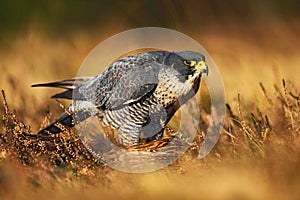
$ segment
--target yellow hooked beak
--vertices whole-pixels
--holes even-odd
[[[208,77],[208,68],[205,62],[206,61],[199,61],[194,68],[195,68],[195,70],[201,73],[205,73]]]

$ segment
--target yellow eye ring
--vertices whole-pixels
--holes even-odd
[[[196,62],[197,61],[193,61],[185,60],[183,62],[186,66],[190,66],[191,67],[195,66]]]
[[[191,64],[191,62],[186,60],[183,61],[186,66],[190,66]]]

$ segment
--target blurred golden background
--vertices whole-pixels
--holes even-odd
[[[144,1],[137,1],[45,1],[37,4],[32,1],[5,1],[1,3],[0,12],[0,50],[1,84],[2,88],[10,91],[11,79],[20,83],[23,90],[36,95],[37,91],[42,93],[40,97],[45,98],[44,92],[28,87],[33,83],[62,79],[75,76],[80,64],[91,50],[100,42],[109,37],[122,31],[137,27],[154,26],[170,28],[185,33],[198,41],[211,55],[222,73],[229,100],[238,93],[242,93],[248,98],[255,98],[253,90],[259,81],[273,83],[284,77],[293,80],[298,81],[300,59],[298,59],[300,38],[299,13],[300,5],[299,1],[293,0],[286,1],[272,0],[261,1],[257,0],[239,1],[235,0],[223,1]]]
[[[219,68],[223,77],[228,100],[232,100],[239,92],[246,98],[257,98],[257,88],[259,81],[271,85],[282,78],[286,78],[298,82],[300,60],[298,54],[300,41],[299,11],[300,5],[299,1],[288,0],[288,1],[270,0],[262,1],[256,0],[240,1],[236,0],[220,1],[172,1],[168,0],[160,1],[132,1],[45,1],[37,4],[32,1],[5,1],[1,3],[0,12],[0,60],[1,74],[0,83],[2,88],[16,95],[15,90],[22,90],[39,102],[44,101],[49,95],[49,90],[30,88],[30,84],[74,77],[80,65],[89,52],[99,43],[105,39],[122,31],[137,27],[154,26],[170,28],[185,33],[199,42],[210,54]],[[10,101],[18,108],[24,100],[14,98]],[[19,88],[12,88],[13,83],[19,84]]]
[[[1,1],[0,6],[0,88],[5,90],[9,105],[15,110],[19,118],[35,130],[39,129],[48,110],[57,115],[61,110],[58,104],[49,98],[55,91],[54,89],[30,88],[30,84],[52,81],[74,77],[80,65],[91,50],[102,41],[115,34],[132,28],[154,26],[173,29],[189,35],[200,43],[209,53],[220,70],[226,90],[226,101],[231,105],[237,105],[237,95],[240,94],[246,112],[252,112],[258,107],[263,110],[270,111],[265,97],[259,85],[261,81],[269,95],[274,94],[273,84],[280,85],[283,77],[294,87],[299,89],[300,59],[300,0],[294,0],[242,0],[206,0],[172,0],[151,1],[143,0],[113,1],[106,0],[98,1],[56,0],[50,1],[14,0],[16,1]],[[298,199],[296,190],[300,188],[299,167],[299,138],[297,145],[291,147],[293,153],[287,158],[285,153],[277,154],[269,159],[256,161],[251,159],[244,164],[240,162],[248,159],[241,154],[241,160],[231,160],[229,165],[223,162],[219,154],[215,153],[200,162],[185,163],[183,171],[173,171],[163,170],[156,173],[141,175],[134,175],[111,173],[104,175],[105,180],[118,181],[113,184],[99,184],[82,191],[81,186],[69,184],[65,190],[64,180],[60,179],[58,185],[38,191],[35,195],[29,195],[33,198],[42,197],[46,199],[56,190],[55,197],[62,198],[72,194],[74,198],[90,198],[95,195],[119,198],[131,198],[143,194],[153,198],[166,197],[171,193],[170,197],[216,199],[280,199],[288,194],[288,199]],[[6,170],[0,176],[0,182],[9,176],[10,181],[5,191],[10,191],[10,197],[17,197],[12,194],[19,190],[14,186],[22,176],[20,183],[24,191],[26,179],[21,170],[16,173]],[[289,141],[276,140],[275,146],[289,146]],[[275,124],[280,122],[277,111],[271,110],[274,116],[272,120]],[[299,129],[294,129],[296,135],[299,135]],[[284,134],[286,126],[280,129]],[[4,113],[2,104],[0,114]],[[225,156],[228,149],[224,150]]]

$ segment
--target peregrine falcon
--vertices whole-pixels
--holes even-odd
[[[56,98],[69,99],[73,100],[67,111],[63,113],[52,123],[38,132],[38,135],[43,135],[56,134],[62,132],[62,126],[72,127],[92,116],[97,116],[105,126],[109,126],[117,130],[117,140],[120,145],[127,147],[139,144],[143,141],[152,141],[161,138],[165,127],[177,110],[198,91],[202,74],[208,75],[208,68],[205,61],[205,57],[199,53],[192,51],[173,52],[163,51],[152,51],[131,55],[117,60],[101,73],[95,77],[71,79],[57,82],[46,83],[31,85],[34,87],[42,86],[64,88],[66,90],[51,97]]]

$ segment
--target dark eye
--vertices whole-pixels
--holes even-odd
[[[186,66],[191,66],[192,62],[187,60],[185,60],[183,61]]]
[[[185,60],[183,61],[186,66],[194,67],[196,63],[196,61],[192,60]]]

